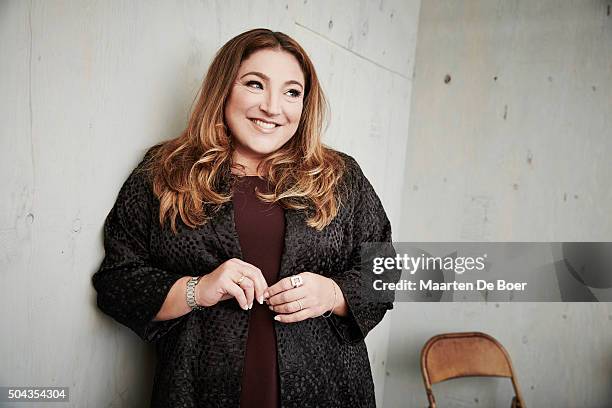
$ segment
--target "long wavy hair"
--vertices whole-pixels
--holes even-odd
[[[263,49],[278,49],[292,54],[298,62],[304,74],[305,82],[303,109],[296,133],[280,148],[263,159],[258,168],[258,174],[269,181],[275,188],[270,194],[256,193],[260,199],[267,202],[277,202],[285,209],[307,210],[306,224],[320,231],[330,223],[337,214],[340,206],[339,181],[345,170],[345,163],[339,153],[323,145],[321,139],[328,107],[313,65],[303,48],[294,40],[286,34],[265,29],[255,29],[243,33],[231,39],[216,53],[201,86],[185,130],[177,137],[157,144],[150,149],[151,153],[143,168],[150,176],[154,193],[160,201],[159,221],[163,228],[166,219],[170,220],[172,231],[176,234],[176,217],[180,216],[184,224],[192,228],[204,224],[221,205],[231,200],[231,191],[222,191],[221,186],[224,180],[233,180],[231,169],[240,166],[232,162],[233,143],[232,138],[224,117],[224,108],[241,63],[256,51]]]

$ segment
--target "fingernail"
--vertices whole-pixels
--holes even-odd
[[[264,297],[262,296],[260,296],[258,300],[260,304],[263,304],[264,300]]]
[[[253,305],[253,304],[252,302],[249,306],[249,310],[252,309]]]
[[[248,305],[244,305],[242,306],[243,310],[248,310]]]
[[[274,317],[274,320],[279,321],[280,321],[280,315],[279,317],[278,315]]]

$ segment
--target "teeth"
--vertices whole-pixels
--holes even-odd
[[[277,126],[275,125],[277,124],[265,122],[260,120],[254,119],[253,122],[259,126],[266,129],[271,129]]]

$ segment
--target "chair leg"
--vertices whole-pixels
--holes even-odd
[[[437,404],[436,403],[435,398],[432,391],[430,390],[426,390],[429,406],[428,408],[437,408]]]

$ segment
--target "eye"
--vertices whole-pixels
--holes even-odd
[[[258,89],[263,89],[263,86],[260,81],[251,80],[245,83],[246,86],[251,88]]]
[[[297,98],[301,96],[302,92],[296,89],[291,89],[286,92],[286,94],[289,96],[293,98]]]

